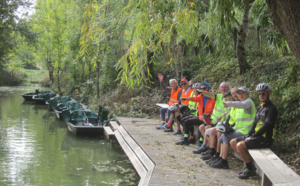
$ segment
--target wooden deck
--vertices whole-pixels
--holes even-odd
[[[154,129],[159,125],[160,121],[152,119],[128,118],[117,117],[120,124],[118,127],[114,122],[114,127],[118,128],[115,132],[118,141],[141,177],[140,185],[260,185],[261,178],[257,176],[247,180],[241,180],[237,178],[238,172],[243,167],[243,163],[230,155],[229,163],[230,169],[226,170],[222,169],[213,169],[200,159],[200,155],[196,155],[191,152],[196,148],[196,145],[184,146],[175,145],[175,142],[180,140],[180,136],[175,136],[171,133],[167,133],[161,130]]]

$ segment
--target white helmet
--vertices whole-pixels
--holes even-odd
[[[201,86],[201,84],[199,83],[194,83],[192,86],[192,88],[200,88]]]
[[[217,123],[216,128],[218,132],[225,133],[226,132],[226,128],[224,122],[218,122],[218,125]]]
[[[256,91],[267,91],[271,92],[272,88],[268,85],[270,84],[265,83],[261,83],[257,86]]]
[[[178,105],[176,104],[171,105],[168,109],[171,113],[173,113],[177,111],[178,109]]]

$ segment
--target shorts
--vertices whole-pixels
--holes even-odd
[[[271,142],[266,140],[267,139],[261,136],[258,137],[252,137],[248,140],[241,139],[237,139],[237,142],[242,141],[244,141],[246,145],[247,149],[254,149],[269,148],[272,144],[272,140]]]
[[[245,137],[242,133],[235,131],[228,133],[223,133],[219,139],[220,144],[221,143],[225,142],[223,143],[229,144],[232,139],[237,138],[243,138]]]
[[[205,135],[208,137],[210,137],[210,130],[214,127],[210,127],[212,128],[207,128],[209,129],[205,130]]]

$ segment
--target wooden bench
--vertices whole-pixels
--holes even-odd
[[[170,106],[168,104],[160,103],[156,103],[156,105],[162,108],[168,108]]]
[[[269,149],[252,149],[248,151],[252,157],[254,161],[254,163],[257,169],[257,173],[262,177],[262,181],[261,185],[266,186],[276,185],[281,186],[285,185],[294,186],[299,186],[300,184],[300,176],[297,174],[290,168],[274,153]]]

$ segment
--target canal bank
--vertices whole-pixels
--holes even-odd
[[[196,155],[191,152],[196,148],[196,145],[182,146],[175,145],[175,142],[180,140],[180,136],[155,129],[155,127],[159,125],[159,121],[153,119],[135,118],[128,118],[118,117],[118,119],[120,126],[113,126],[111,127],[120,128],[114,131],[120,144],[138,172],[141,168],[142,173],[138,173],[142,176],[139,185],[260,185],[260,177],[256,176],[251,179],[245,180],[240,180],[237,176],[239,171],[243,166],[242,161],[238,160],[234,157],[230,155],[229,160],[230,169],[213,169],[202,160],[199,155]],[[140,165],[145,157],[139,153],[139,147],[149,159],[143,164],[144,168]],[[131,148],[131,152],[126,152],[128,147]],[[151,161],[153,164],[153,169],[151,169]],[[146,174],[142,171],[147,170]],[[138,146],[136,148],[135,142]]]

